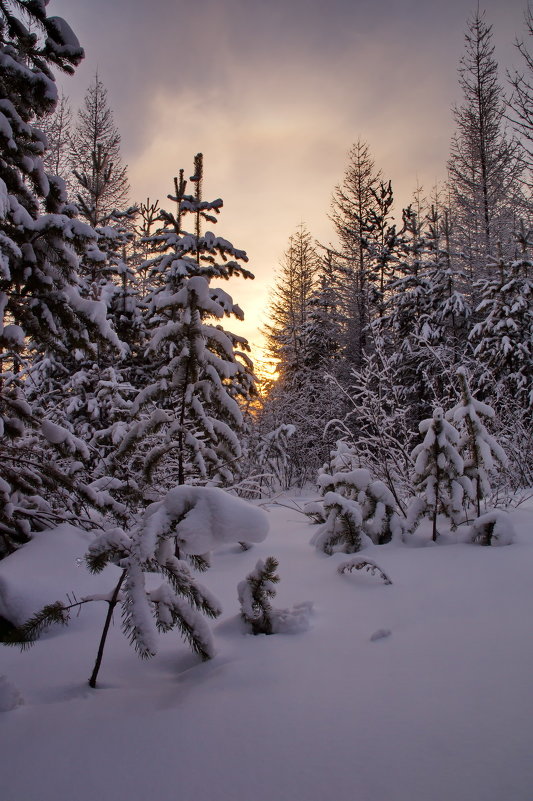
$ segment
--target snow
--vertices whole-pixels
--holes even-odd
[[[253,543],[263,542],[268,532],[268,519],[264,512],[248,503],[217,488],[189,486],[185,485],[176,487],[168,492],[163,500],[150,505],[146,511],[143,526],[143,531],[149,539],[171,530],[175,531],[180,551],[186,554],[205,554],[224,543],[244,542]]]
[[[23,703],[23,700],[17,688],[2,675],[0,675],[0,712],[10,711]]]
[[[273,801],[503,801],[530,801],[533,778],[531,747],[533,732],[531,594],[533,502],[529,501],[510,513],[516,533],[515,543],[501,549],[458,542],[455,536],[432,547],[368,546],[361,554],[376,562],[394,582],[389,586],[362,571],[340,577],[336,570],[346,555],[324,556],[308,545],[312,528],[302,514],[282,506],[269,506],[270,536],[244,553],[234,545],[220,544],[203,581],[223,603],[224,613],[212,627],[217,652],[214,659],[202,664],[173,633],[162,635],[157,657],[140,661],[119,630],[119,619],[112,627],[102,667],[102,689],[92,690],[87,686],[104,617],[104,604],[87,604],[69,626],[50,633],[28,653],[3,647],[1,672],[26,702],[0,714],[3,765],[2,797],[9,801],[112,798],[116,801]],[[86,551],[88,535],[63,526],[60,532],[44,533],[20,552],[0,563],[0,574],[14,585],[16,573],[23,589],[40,602],[58,599],[79,586],[79,596],[110,586],[109,575],[91,575],[75,561]],[[315,611],[309,631],[293,635],[253,636],[242,631],[236,592],[237,584],[268,554],[279,559],[276,605],[288,606],[300,599],[312,599]],[[55,593],[35,592],[35,582],[47,583]],[[429,542],[419,534],[412,544]]]
[[[56,51],[57,49],[57,44],[64,46],[59,52],[69,53],[72,52],[74,53],[80,49],[80,43],[78,39],[67,22],[62,18],[58,16],[48,16],[49,29],[54,31],[54,39],[56,43]]]

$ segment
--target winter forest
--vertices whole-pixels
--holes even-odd
[[[463,56],[456,68],[461,101],[451,111],[455,129],[442,182],[431,188],[413,185],[412,201],[399,209],[392,182],[373,157],[372,143],[353,135],[342,180],[332,188],[329,216],[335,241],[319,241],[304,221],[294,230],[280,259],[265,306],[264,357],[254,364],[246,337],[231,330],[248,312],[238,304],[240,284],[253,280],[253,257],[224,237],[224,201],[203,191],[212,156],[193,142],[181,165],[172,165],[158,200],[133,198],[110,97],[98,71],[77,110],[56,85],[58,75],[73,74],[85,54],[68,21],[49,13],[47,0],[0,0],[0,726],[16,726],[15,743],[25,741],[44,704],[62,703],[56,747],[89,715],[79,746],[98,761],[98,729],[108,725],[129,754],[129,704],[163,708],[179,675],[179,701],[168,701],[176,716],[166,722],[202,736],[211,705],[225,704],[206,748],[209,769],[199,777],[204,752],[182,742],[184,795],[171,794],[173,765],[160,754],[167,730],[150,708],[142,771],[152,764],[152,780],[112,778],[112,759],[102,771],[114,798],[196,798],[200,801],[266,801],[271,792],[250,787],[263,772],[244,743],[256,721],[252,747],[261,751],[263,726],[269,759],[277,763],[308,725],[319,741],[338,721],[338,758],[329,758],[338,783],[321,784],[296,745],[295,770],[281,769],[271,793],[282,801],[319,801],[329,796],[348,799],[527,801],[533,775],[527,766],[527,670],[532,667],[530,582],[533,467],[533,13],[528,7],[516,42],[521,68],[499,71],[490,18],[480,8],[465,20]],[[475,698],[465,719],[480,727],[479,738],[460,740],[450,759],[473,761],[502,725],[515,752],[507,774],[499,757],[474,769],[447,769],[438,745],[464,724],[446,717],[445,704],[461,706]],[[42,794],[26,775],[8,779],[6,801],[65,798],[71,775],[65,761]],[[412,678],[404,678],[405,710],[390,693],[400,671],[434,670],[445,687],[442,706]],[[473,659],[464,694],[447,686],[440,647],[450,665]],[[276,726],[266,704],[279,711],[296,698],[303,704],[275,749]],[[406,769],[419,726],[429,767],[417,784]],[[394,625],[425,608],[424,635],[399,643]],[[218,788],[215,753],[233,709],[238,714]],[[374,748],[385,739],[387,756],[403,741],[389,777],[377,780]],[[389,718],[399,727],[408,707],[432,708],[402,736],[384,732]],[[316,694],[311,663],[329,687],[323,709],[307,707],[303,693]],[[493,674],[507,671],[504,719],[490,713],[500,689]],[[351,741],[360,760],[361,796],[351,795]],[[261,706],[250,684],[284,688]],[[380,688],[365,706],[365,690],[348,702],[353,681]],[[334,679],[343,656],[330,657],[342,642],[353,673]],[[90,783],[74,798],[89,801],[97,790]],[[435,664],[424,650],[435,635]],[[505,628],[518,607],[523,623]],[[339,715],[324,725],[328,703]]]

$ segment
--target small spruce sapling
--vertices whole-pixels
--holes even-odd
[[[290,609],[278,609],[273,607],[269,600],[276,596],[275,586],[279,581],[279,577],[276,572],[279,562],[273,557],[267,557],[266,561],[258,560],[254,569],[237,587],[238,597],[241,607],[241,617],[251,628],[253,634],[299,633],[308,629],[310,617],[313,609],[312,603],[307,601],[295,605]]]
[[[237,588],[239,602],[241,606],[241,615],[244,621],[251,626],[253,634],[273,634],[272,614],[273,610],[270,600],[276,596],[275,585],[280,581],[276,571],[279,565],[278,561],[273,557],[267,557],[266,561],[258,560],[254,569],[245,580],[239,583]]]
[[[94,668],[89,681],[90,687],[95,687],[114,610],[120,604],[122,611],[122,629],[141,658],[148,658],[157,654],[157,633],[178,629],[193,651],[205,661],[215,655],[211,632],[203,616],[214,618],[221,613],[219,604],[209,591],[197,582],[184,559],[178,558],[176,552],[183,554],[199,569],[207,570],[209,552],[219,544],[246,539],[253,542],[260,542],[267,536],[268,522],[264,512],[219,489],[183,485],[175,487],[160,501],[149,505],[138,528],[128,535],[121,527],[105,531],[93,541],[86,556],[87,564],[92,573],[99,573],[109,564],[115,564],[121,572],[109,596],[89,596],[79,600],[70,598],[68,604],[58,602],[48,605],[19,627],[8,631],[2,640],[4,644],[28,648],[51,624],[68,624],[71,610],[93,601],[105,600],[108,607]],[[146,586],[145,577],[147,573],[160,575],[162,583],[152,590]]]
[[[318,479],[319,488],[323,495],[322,509],[316,504],[310,505],[306,513],[316,522],[322,522],[321,526],[310,542],[328,555],[336,552],[355,553],[363,547],[368,538],[375,544],[384,544],[403,532],[403,525],[392,494],[382,481],[372,479],[369,470],[354,467],[354,455],[344,441],[339,441],[331,458],[332,470],[331,474],[324,468]]]
[[[392,581],[384,571],[371,559],[358,557],[353,557],[348,560],[341,563],[336,570],[341,575],[355,571],[363,571],[368,573],[373,576],[376,575],[383,580],[385,585],[392,585]]]
[[[472,497],[472,486],[469,478],[464,475],[464,462],[457,449],[460,440],[459,433],[445,418],[442,408],[436,407],[432,417],[421,422],[419,426],[420,432],[425,435],[423,442],[416,446],[412,453],[412,457],[415,463],[413,480],[420,494],[410,505],[407,517],[407,530],[413,532],[422,517],[427,516],[432,520],[432,538],[435,542],[438,534],[437,527],[437,515],[441,512],[451,520],[452,528],[457,528],[465,494]]]
[[[491,489],[489,476],[498,462],[504,468],[507,464],[507,458],[503,450],[494,437],[489,434],[482,419],[493,419],[495,415],[494,410],[489,406],[473,397],[465,369],[461,366],[457,371],[461,389],[461,402],[457,405],[445,416],[460,428],[460,437],[458,445],[458,449],[464,460],[464,473],[471,479],[474,489],[474,497],[476,505],[477,517],[481,515],[481,500],[490,495]]]

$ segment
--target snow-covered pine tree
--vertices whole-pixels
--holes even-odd
[[[2,641],[7,645],[17,645],[27,649],[51,625],[68,623],[72,609],[78,609],[90,602],[106,601],[108,605],[94,667],[88,685],[95,687],[114,610],[119,604],[122,612],[122,629],[141,658],[150,658],[158,651],[158,632],[167,632],[177,628],[195,653],[205,661],[214,655],[212,634],[203,616],[217,617],[221,611],[219,603],[206,588],[199,584],[186,562],[176,556],[180,552],[189,556],[198,569],[206,570],[209,565],[209,553],[218,545],[238,541],[262,542],[268,533],[268,519],[263,511],[217,488],[176,486],[161,499],[147,508],[142,519],[127,533],[121,528],[109,528],[93,540],[86,555],[86,563],[93,574],[100,572],[110,563],[120,568],[118,579],[108,595],[85,596],[81,601],[69,599],[68,605],[60,601],[42,608],[20,626],[11,628]],[[309,604],[304,604],[287,613],[294,627],[309,610]],[[160,575],[162,583],[155,588],[153,578]],[[146,574],[150,574],[152,580],[147,587]]]
[[[336,552],[355,553],[363,547],[368,538],[375,544],[383,544],[390,541],[394,536],[401,536],[403,527],[394,496],[381,480],[373,480],[369,470],[357,466],[358,459],[354,449],[341,439],[331,455],[330,462],[320,472],[317,481],[323,500],[322,524],[313,537],[311,542],[320,550],[328,554]],[[318,509],[313,505],[309,511],[311,518],[317,519]]]
[[[414,464],[414,484],[420,494],[412,502],[408,510],[406,527],[409,532],[414,531],[422,517],[427,516],[432,520],[432,538],[435,542],[438,534],[437,525],[437,517],[440,512],[450,519],[453,528],[457,526],[462,509],[465,492],[468,498],[474,497],[471,481],[464,473],[464,461],[458,451],[460,439],[459,433],[445,418],[442,408],[436,407],[432,417],[421,422],[418,429],[424,436],[423,442],[416,446],[412,453]]]
[[[386,288],[387,301],[385,315],[374,327],[386,344],[397,385],[402,388],[405,403],[409,410],[411,429],[416,430],[420,421],[430,414],[436,398],[442,403],[448,391],[449,365],[457,364],[466,350],[471,351],[466,335],[466,325],[469,318],[469,307],[462,290],[461,276],[452,261],[449,238],[449,216],[446,209],[442,214],[436,205],[432,205],[429,214],[421,221],[410,206],[403,213],[403,226],[398,238],[398,261],[394,276]]]
[[[45,174],[42,162],[47,137],[38,129],[39,119],[54,111],[58,98],[52,70],[56,67],[69,74],[84,56],[79,42],[64,19],[47,16],[45,0],[4,1],[0,7],[0,227],[2,235],[0,246],[0,405],[2,477],[0,481],[0,554],[4,554],[31,535],[32,530],[47,527],[77,505],[73,499],[81,492],[85,499],[98,500],[76,479],[68,453],[85,447],[48,421],[39,422],[26,398],[25,368],[34,350],[45,347],[58,360],[75,349],[90,351],[96,339],[119,343],[107,322],[103,304],[80,297],[77,272],[80,254],[95,247],[96,236],[88,226],[74,217],[72,207],[67,206],[62,179]],[[55,461],[46,450],[47,441],[65,453],[66,462]]]
[[[495,416],[494,410],[489,406],[473,397],[465,369],[461,366],[457,371],[461,394],[461,401],[446,416],[459,430],[461,435],[457,447],[464,461],[464,474],[469,477],[475,489],[474,498],[476,505],[477,517],[481,515],[481,501],[491,493],[490,474],[495,468],[497,463],[505,467],[507,463],[507,458],[502,448],[493,436],[489,434],[482,418],[490,420]]]
[[[466,287],[466,276],[457,263],[457,257],[452,251],[452,215],[449,208],[441,203],[440,194],[437,188],[427,219],[426,241],[428,252],[425,268],[428,284],[428,305],[422,331],[424,338],[433,345],[442,346],[452,349],[454,363],[461,361],[461,355],[468,349],[467,340],[467,333],[472,312],[465,293]]]
[[[313,476],[329,450],[323,439],[324,428],[330,418],[336,416],[336,401],[338,397],[325,377],[325,373],[335,370],[338,345],[336,339],[335,299],[326,277],[327,265],[322,263],[308,231],[302,225],[290,239],[274,289],[270,309],[270,322],[265,328],[269,354],[277,363],[277,381],[271,385],[258,418],[259,429],[263,435],[279,429],[283,425],[292,425],[295,430],[288,444],[291,470],[284,475],[290,483],[302,485]]]
[[[348,367],[359,367],[367,351],[367,327],[373,316],[374,295],[373,286],[375,275],[371,267],[371,259],[367,246],[367,238],[373,225],[372,221],[378,209],[378,191],[382,175],[381,171],[376,169],[368,144],[359,139],[352,147],[348,155],[348,162],[342,182],[334,190],[331,207],[331,216],[340,244],[332,262],[335,269],[330,270],[330,283],[337,296],[337,306],[341,315],[343,334],[343,351]]]
[[[426,371],[429,365],[425,326],[430,300],[430,289],[426,268],[428,249],[424,219],[420,219],[411,206],[402,211],[403,225],[397,239],[397,263],[393,273],[389,276],[384,289],[385,301],[382,315],[373,325],[376,347],[383,344],[390,355],[391,366],[395,374],[395,380],[402,391],[405,403],[411,416],[411,428],[415,428],[431,409],[430,389]]]
[[[195,158],[195,172],[191,179],[195,189],[194,194],[187,194],[183,170],[175,181],[175,193],[168,197],[176,203],[176,212],[161,210],[162,228],[147,239],[155,254],[149,261],[153,289],[146,299],[146,324],[149,335],[144,372],[138,379],[138,392],[131,409],[130,423],[114,456],[113,469],[121,474],[125,469],[150,496],[153,484],[162,488],[192,482],[228,483],[239,473],[241,450],[239,433],[243,425],[243,416],[239,403],[248,401],[255,390],[248,344],[245,339],[223,329],[218,320],[232,316],[242,319],[243,313],[225,290],[211,285],[215,279],[227,280],[235,276],[254,278],[240,262],[248,262],[246,253],[209,231],[202,233],[200,227],[203,220],[214,224],[223,200],[203,201],[201,194],[203,167],[202,154]],[[184,229],[186,215],[192,215],[194,234]]]
[[[267,557],[266,560],[258,560],[253,571],[237,587],[238,598],[241,608],[241,616],[244,622],[251,627],[252,634],[300,633],[308,629],[313,606],[311,602],[296,603],[291,609],[282,609],[274,608],[269,600],[276,596],[275,585],[280,581],[276,571],[278,567],[278,561],[273,557]]]
[[[484,368],[478,386],[492,396],[503,395],[516,399],[524,410],[533,409],[533,262],[529,254],[531,246],[531,232],[522,227],[517,236],[520,252],[517,258],[508,261],[500,252],[497,276],[480,282],[481,301],[476,311],[482,319],[471,329],[470,338],[475,347],[474,353]]]
[[[84,298],[104,304],[108,323],[123,343],[122,356],[128,355],[128,359],[117,360],[116,350],[102,343],[91,354],[75,349],[58,362],[45,346],[37,352],[32,365],[30,388],[43,413],[87,444],[89,457],[84,467],[95,479],[102,476],[103,460],[112,449],[116,426],[121,424],[133,398],[134,391],[131,384],[140,349],[144,344],[141,325],[139,288],[129,261],[136,211],[134,207],[124,210],[117,209],[112,203],[125,202],[128,190],[127,171],[120,163],[120,136],[115,126],[103,84],[96,75],[94,84],[90,87],[79,115],[76,129],[69,137],[70,185],[78,197],[78,210],[81,217],[95,230],[97,243],[83,252],[78,269],[80,293]],[[51,132],[58,133],[56,120]],[[52,146],[61,144],[52,140]]]
[[[238,584],[238,597],[241,608],[241,615],[244,621],[251,626],[253,635],[264,634],[269,635],[273,633],[272,620],[272,607],[270,600],[276,596],[275,584],[279,583],[279,577],[276,572],[279,565],[278,561],[273,557],[267,557],[265,561],[259,559],[253,571],[245,580]]]

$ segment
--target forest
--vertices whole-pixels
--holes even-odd
[[[505,509],[521,501],[533,483],[531,411],[533,404],[532,218],[533,62],[528,39],[516,40],[523,67],[500,84],[490,25],[481,10],[469,17],[458,75],[462,101],[456,108],[446,181],[426,194],[418,187],[408,208],[395,209],[392,183],[375,163],[369,143],[359,139],[350,148],[343,181],[334,188],[329,212],[337,237],[335,244],[318,243],[303,222],[290,238],[272,289],[264,335],[269,372],[254,369],[247,340],[227,328],[244,313],[225,287],[235,279],[253,280],[246,253],[215,232],[224,201],[203,197],[204,157],[200,152],[168,182],[166,200],[131,203],[128,171],[121,158],[121,140],[101,77],[96,74],[76,115],[55,84],[55,72],[73,73],[84,53],[67,21],[48,15],[44,0],[0,2],[2,48],[0,118],[0,272],[0,450],[0,557],[9,557],[39,533],[65,523],[97,534],[86,560],[95,573],[111,562],[124,568],[113,601],[124,605],[124,628],[142,655],[151,653],[141,621],[152,610],[163,629],[176,625],[203,659],[211,653],[202,624],[191,623],[189,606],[216,617],[216,604],[199,590],[187,565],[205,570],[208,551],[228,533],[205,521],[203,507],[250,520],[249,542],[263,529],[250,504],[292,490],[316,493],[305,512],[319,527],[312,541],[323,553],[355,553],[370,543],[406,542],[426,519],[436,543],[441,525],[470,526],[470,540],[487,545],[509,541]],[[5,642],[24,643],[68,614],[63,604],[36,615],[22,629],[6,619]],[[168,583],[162,597],[138,592],[145,571],[162,572]],[[526,37],[533,35],[533,16],[526,11]],[[208,531],[192,534],[194,516]],[[272,563],[261,580],[271,581]]]
[[[97,71],[78,110],[57,86],[60,75],[73,75],[85,54],[68,21],[50,14],[48,0],[0,0],[0,684],[1,792],[6,801],[57,800],[172,801],[355,801],[529,801],[533,783],[531,681],[533,642],[531,636],[533,332],[533,14],[528,7],[516,44],[521,67],[500,76],[489,18],[479,7],[466,21],[458,91],[445,181],[426,192],[418,185],[407,208],[396,207],[392,182],[372,156],[372,144],[354,134],[344,173],[325,210],[335,230],[334,242],[320,242],[303,221],[291,235],[272,284],[263,331],[264,357],[253,363],[250,344],[237,326],[246,313],[232,296],[253,276],[246,253],[223,236],[224,202],[203,190],[213,156],[193,142],[181,165],[172,165],[159,199],[134,200],[107,87]]]

